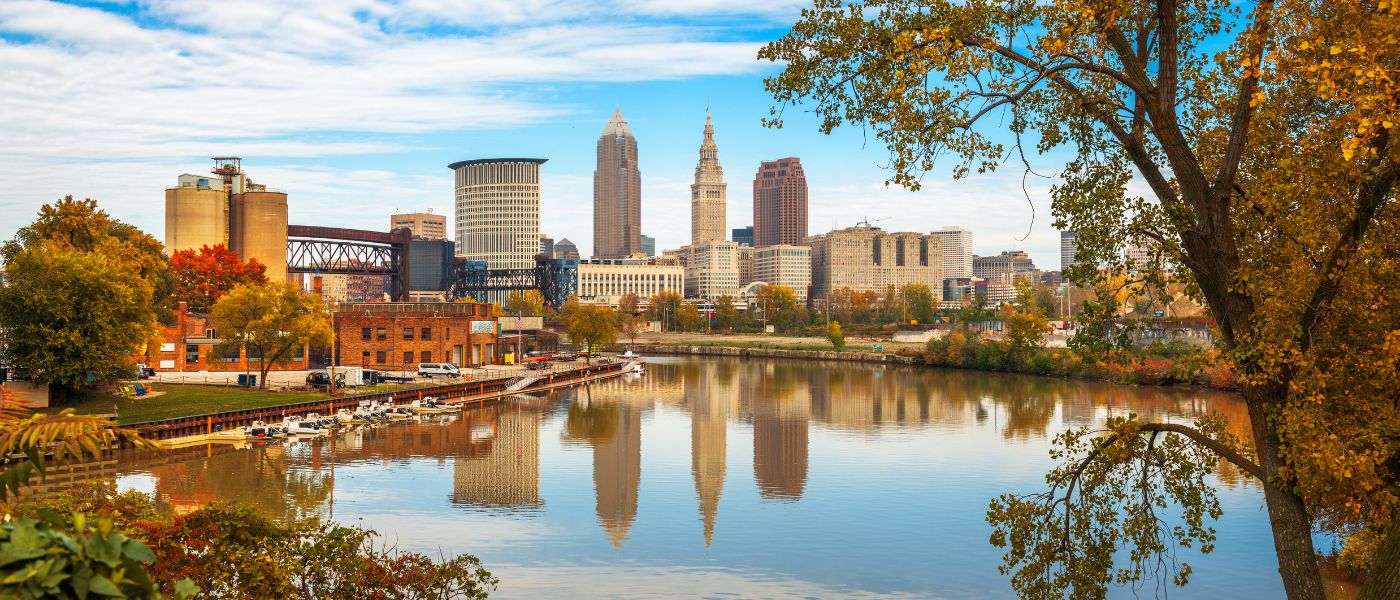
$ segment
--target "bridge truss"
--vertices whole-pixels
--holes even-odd
[[[569,297],[578,293],[576,289],[578,260],[550,259],[541,254],[536,256],[534,268],[506,269],[489,269],[486,262],[478,261],[459,261],[455,264],[449,294],[452,299],[469,298],[486,303],[488,292],[534,289],[539,291],[545,303],[557,311]]]
[[[412,235],[408,230],[402,229],[389,233],[349,229],[293,225],[288,225],[288,273],[360,275],[383,276],[388,278],[391,298],[396,301],[407,301],[407,290],[409,255],[408,248]]]

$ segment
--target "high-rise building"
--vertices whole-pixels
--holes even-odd
[[[580,260],[581,256],[577,246],[566,237],[553,244],[554,259],[576,260]]]
[[[656,245],[655,238],[650,236],[640,235],[641,253],[649,257],[656,255]]]
[[[532,268],[540,246],[539,217],[540,166],[548,159],[522,158],[466,160],[448,165],[455,172],[456,200],[455,238],[457,255],[472,261],[484,261],[492,269],[515,268]]]
[[[727,186],[724,182],[722,167],[717,157],[717,146],[713,138],[713,128],[710,115],[707,111],[702,143],[699,152],[699,160],[695,170],[694,181],[691,187],[692,195],[691,214],[692,228],[691,246],[696,246],[712,241],[725,241],[724,231],[726,223],[726,194]]]
[[[972,232],[957,226],[945,226],[940,230],[936,230],[931,233],[940,239],[943,252],[943,278],[967,278],[972,277],[972,249],[973,245]]]
[[[926,284],[937,300],[942,292],[942,254],[939,238],[933,235],[910,232],[886,232],[877,227],[865,225],[848,228],[810,237],[805,245],[811,247],[812,281],[812,296],[825,298],[832,290],[845,288],[855,292],[873,291],[882,294],[890,285],[898,287],[907,284]]]
[[[1158,271],[1170,272],[1170,268],[1159,246],[1143,238],[1129,239],[1124,255],[1129,273],[1140,273]]]
[[[752,249],[752,273],[753,281],[760,281],[773,285],[785,286],[793,290],[800,304],[806,304],[812,275],[811,248],[804,246],[776,245]]]
[[[738,228],[732,229],[731,236],[731,240],[743,246],[753,246],[754,238],[754,230],[753,226],[749,226],[742,228]]]
[[[730,241],[718,240],[690,247],[685,265],[685,289],[687,297],[715,300],[723,296],[735,297],[739,288],[739,277],[737,256],[737,244]]]
[[[780,244],[801,245],[807,236],[808,218],[808,187],[799,158],[791,157],[771,161],[763,161],[754,179],[753,188],[754,233],[753,246],[758,247]]]
[[[1061,263],[1060,267],[1062,272],[1070,267],[1074,265],[1077,252],[1077,233],[1073,231],[1060,231],[1060,253]]]
[[[555,244],[553,238],[546,236],[541,236],[540,241],[540,253],[544,255],[547,258],[554,258],[554,248]]]
[[[592,257],[597,259],[626,258],[640,251],[640,174],[637,163],[638,151],[637,143],[627,122],[618,108],[597,141],[597,164],[594,176],[594,245]]]
[[[414,213],[403,213],[391,215],[390,231],[402,228],[406,228],[411,230],[415,238],[433,240],[446,240],[446,215],[439,215],[428,212],[416,212]]]
[[[973,256],[973,276],[987,281],[1011,284],[1020,278],[1033,276],[1036,270],[1035,266],[1026,252],[1018,251],[1004,251],[994,256]]]

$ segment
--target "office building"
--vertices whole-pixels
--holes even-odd
[[[756,280],[754,273],[754,266],[753,262],[755,249],[750,246],[745,246],[741,245],[736,247],[736,261],[739,280],[738,281],[740,287],[746,286]]]
[[[553,238],[546,236],[541,236],[540,241],[540,253],[544,255],[547,258],[554,258],[554,246],[555,244]]]
[[[697,246],[712,241],[725,241],[724,231],[726,223],[726,202],[727,186],[723,180],[723,169],[717,157],[717,146],[713,137],[714,132],[709,112],[707,111],[702,143],[691,189],[692,194],[691,201],[691,246]]]
[[[575,260],[580,260],[581,257],[577,246],[567,238],[563,238],[553,245],[554,259]]]
[[[886,232],[877,227],[862,225],[809,237],[805,245],[811,247],[812,281],[812,297],[824,297],[833,290],[844,288],[856,292],[873,291],[881,294],[890,286],[917,284],[927,285],[937,301],[942,293],[942,256],[939,238],[930,234],[910,232]]]
[[[640,173],[638,167],[638,145],[627,122],[622,116],[619,107],[605,127],[597,142],[597,165],[594,175],[593,248],[592,259],[628,258],[640,251]]]
[[[723,296],[735,297],[739,288],[739,277],[737,255],[737,244],[730,241],[718,240],[695,246],[689,246],[688,257],[684,268],[685,278],[685,293],[686,297],[715,300]]]
[[[807,236],[808,218],[808,187],[799,158],[791,157],[772,161],[763,161],[753,183],[754,246],[759,247],[778,244],[801,245]]]
[[[1128,242],[1125,251],[1125,256],[1128,272],[1135,274],[1156,271],[1170,272],[1169,266],[1165,259],[1165,255],[1156,244],[1144,239],[1133,239]]]
[[[979,279],[1010,284],[1021,278],[1035,276],[1036,269],[1032,261],[1025,251],[1004,251],[994,256],[973,256],[973,276]]]
[[[940,230],[936,230],[930,233],[940,239],[943,255],[943,278],[969,278],[973,276],[972,260],[973,236],[972,232],[957,226],[945,226]]]
[[[800,305],[806,303],[811,282],[812,265],[811,260],[811,248],[805,246],[783,245],[776,245],[752,249],[752,273],[753,281],[760,281],[773,285],[785,286],[793,290]]]
[[[385,370],[412,370],[423,362],[449,362],[458,366],[478,366],[495,362],[497,338],[497,323],[489,304],[470,302],[446,303],[393,303],[346,303],[339,305],[334,314],[336,364],[365,366]]]
[[[1077,252],[1077,233],[1073,231],[1060,231],[1060,256],[1061,262],[1060,267],[1062,272],[1074,265]]]
[[[738,228],[732,229],[731,236],[731,240],[743,246],[753,246],[754,238],[754,230],[753,226],[749,226],[742,228]]]
[[[656,255],[656,247],[655,238],[650,236],[642,235],[640,239],[641,245],[641,254],[651,257]]]
[[[643,301],[663,292],[684,294],[685,268],[677,264],[659,259],[592,259],[579,261],[577,275],[577,294],[581,302],[605,304],[616,307],[627,293],[634,294]]]
[[[416,293],[426,297],[441,297],[445,299],[445,293],[448,289],[452,278],[454,258],[454,245],[452,241],[433,239],[415,239],[410,241],[410,250],[408,291],[412,295]]]
[[[410,229],[416,239],[438,240],[447,240],[446,221],[446,215],[440,215],[429,212],[416,212],[414,213],[403,213],[391,215],[390,231],[402,228]]]
[[[525,158],[501,158],[459,161],[448,166],[455,172],[455,237],[457,255],[471,261],[484,261],[491,268],[532,268],[540,244],[539,217],[540,167],[547,159]]]

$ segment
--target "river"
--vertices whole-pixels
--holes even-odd
[[[276,517],[319,515],[376,529],[401,548],[437,554],[474,553],[502,582],[493,597],[571,597],[644,598],[665,596],[1011,598],[1007,578],[996,572],[1001,552],[988,543],[987,502],[1000,493],[1041,491],[1054,434],[1132,412],[1157,420],[1189,422],[1213,410],[1227,415],[1241,434],[1247,429],[1243,404],[1233,395],[1202,390],[1146,388],[1001,374],[842,363],[696,358],[652,359],[648,374],[515,399],[454,418],[364,428],[315,441],[270,443],[237,450],[211,446],[122,461],[117,469],[120,486],[154,492],[181,511],[218,499],[247,501]],[[1221,466],[1216,477],[1225,514],[1213,554],[1184,550],[1179,556],[1194,567],[1190,585],[1170,592],[1175,598],[1277,598],[1282,596],[1260,489],[1232,469]],[[1119,587],[1111,596],[1133,598],[1134,590]],[[1138,595],[1153,596],[1151,584]]]

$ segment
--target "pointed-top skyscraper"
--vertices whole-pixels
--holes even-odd
[[[597,141],[597,163],[594,179],[594,237],[593,258],[624,258],[641,251],[640,238],[640,175],[637,164],[638,151],[636,139],[618,107]]]
[[[713,137],[714,131],[709,111],[707,111],[702,144],[699,151],[699,161],[696,168],[694,182],[691,187],[692,193],[692,233],[691,246],[698,246],[711,241],[724,241],[726,237],[726,194],[727,186],[723,180],[723,169],[717,157],[717,147]]]

